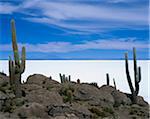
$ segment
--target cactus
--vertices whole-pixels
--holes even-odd
[[[67,96],[66,101],[69,101],[71,105],[73,98],[73,94],[72,90],[67,90],[66,94],[67,92]]]
[[[59,74],[60,76],[61,83],[66,83],[71,82],[71,77],[70,74],[67,78],[64,73],[62,76],[61,73]]]
[[[137,67],[136,54],[136,50],[137,49],[133,48],[133,55],[134,69],[134,75],[135,85],[135,89],[133,86],[130,75],[129,71],[128,60],[128,55],[129,54],[125,53],[125,62],[126,74],[128,83],[132,94],[131,95],[132,103],[135,103],[133,104],[137,103],[137,96],[139,92],[139,84],[141,80],[141,67]]]
[[[77,84],[80,84],[80,79],[77,79]]]
[[[52,76],[50,76],[49,79],[52,80]]]
[[[109,84],[109,74],[107,72],[106,76],[106,80],[108,86]]]
[[[116,89],[116,85],[115,80],[113,77],[114,88]]]
[[[12,43],[14,58],[14,62],[11,58],[10,56],[9,59],[9,69],[10,83],[13,88],[14,86],[14,91],[17,98],[21,97],[22,96],[21,87],[21,75],[25,70],[25,64],[26,56],[25,47],[22,47],[22,55],[20,59],[19,54],[17,43],[16,35],[15,22],[14,20],[11,20],[12,37]]]

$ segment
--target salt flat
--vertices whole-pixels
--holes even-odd
[[[130,92],[126,77],[125,70],[125,65],[124,60],[27,60],[26,65],[26,69],[22,77],[23,80],[26,80],[28,76],[37,73],[45,75],[49,77],[50,75],[54,79],[60,82],[59,73],[63,73],[67,75],[71,75],[71,79],[72,81],[76,81],[78,79],[82,80],[80,81],[82,82],[97,82],[99,86],[106,84],[106,73],[110,73],[110,84],[113,85],[113,80],[111,79],[115,78],[116,82],[117,88],[118,89],[124,92]],[[150,87],[150,76],[149,72],[150,66],[150,60],[139,60],[137,65],[141,66],[142,70],[142,79],[140,84],[140,88],[139,95],[143,96],[145,100],[147,100],[150,104],[150,92],[147,92],[150,90],[149,85]],[[7,75],[8,73],[8,61],[6,60],[0,60],[0,71],[2,71],[3,70]],[[129,60],[130,73],[131,77],[134,82],[133,62]]]

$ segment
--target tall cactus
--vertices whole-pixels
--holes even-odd
[[[110,79],[109,78],[109,74],[107,72],[106,77],[106,81],[107,85],[109,85]]]
[[[133,48],[133,55],[134,69],[134,75],[135,85],[135,89],[133,86],[130,75],[129,71],[128,58],[128,53],[125,53],[125,60],[126,74],[128,83],[132,94],[131,97],[132,95],[131,99],[132,97],[132,103],[137,103],[137,96],[139,92],[139,84],[141,80],[141,67],[137,67],[136,54],[136,50],[137,49]]]
[[[21,87],[21,75],[25,70],[25,66],[26,54],[25,47],[22,47],[22,54],[20,59],[19,54],[17,43],[16,35],[15,22],[14,20],[11,20],[11,24],[12,38],[12,43],[14,58],[14,60],[11,59],[11,57],[9,57],[9,70],[10,80],[10,84],[14,87],[14,91],[17,98],[21,97],[22,96]]]

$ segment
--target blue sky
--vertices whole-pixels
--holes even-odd
[[[135,47],[137,48],[137,55],[139,59],[149,59],[148,55],[149,41],[149,37],[148,4],[148,0],[7,0],[0,0],[0,59],[7,59],[9,55],[12,55],[11,41],[10,20],[13,18],[16,22],[17,36],[17,40],[19,44],[19,50],[24,45],[26,46],[28,59],[93,59],[95,60],[100,59],[124,59],[124,52],[128,51],[130,59],[132,56],[132,48]]]

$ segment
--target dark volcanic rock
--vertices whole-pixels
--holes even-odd
[[[27,82],[25,83],[30,84],[44,85],[42,84],[46,85],[49,84],[47,85],[52,84],[54,84],[52,85],[57,84],[58,86],[59,82],[56,81],[51,79],[50,78],[40,74],[35,74],[33,75],[32,75],[27,78]]]
[[[39,89],[41,90],[36,90],[31,92],[25,97],[28,101],[29,102],[35,102],[41,104],[45,106],[47,106],[51,104],[62,104],[63,103],[63,99],[62,98],[59,94],[58,92],[51,91],[51,92],[47,90]]]
[[[111,86],[103,85],[102,87],[98,87],[92,84],[93,85],[86,83],[82,84],[78,84],[74,82],[72,82],[65,84],[61,84],[51,78],[45,76],[40,74],[36,74],[29,76],[26,83],[21,85],[21,89],[24,95],[20,98],[16,98],[9,84],[9,77],[0,74],[0,119],[58,119],[114,119],[112,118],[121,119],[131,119],[135,118],[140,119],[149,119],[149,107],[148,103],[144,101],[144,100],[141,96],[137,96],[138,100],[136,105],[131,103],[130,94],[127,94],[120,91]]]
[[[74,95],[76,100],[83,101],[87,101],[92,100],[96,98],[99,98],[100,94],[99,89],[91,85],[86,84],[82,84],[80,85],[75,85],[74,88],[76,89]]]
[[[83,106],[79,105],[73,105],[75,106],[69,105],[64,104],[62,105],[52,105],[48,107],[48,114],[53,117],[60,116],[61,115],[62,116],[71,115],[75,115],[80,119],[91,119],[92,118],[92,114],[88,109]]]
[[[35,118],[39,118],[48,119],[49,117],[46,111],[46,107],[38,103],[32,102],[34,103],[29,103],[24,105],[21,107],[20,107],[13,112],[17,115],[22,119],[27,118],[32,118],[30,117]]]
[[[3,83],[8,83],[9,81],[9,77],[6,75],[0,74],[0,85],[5,84]]]
[[[148,106],[148,104],[144,99],[143,97],[139,96],[137,98],[137,104],[141,106]]]
[[[130,97],[129,99],[124,93],[123,93],[117,90],[113,90],[115,91],[111,91],[113,92],[111,93],[114,99],[116,107],[117,106],[118,106],[122,104],[125,105],[130,105],[131,103]]]

